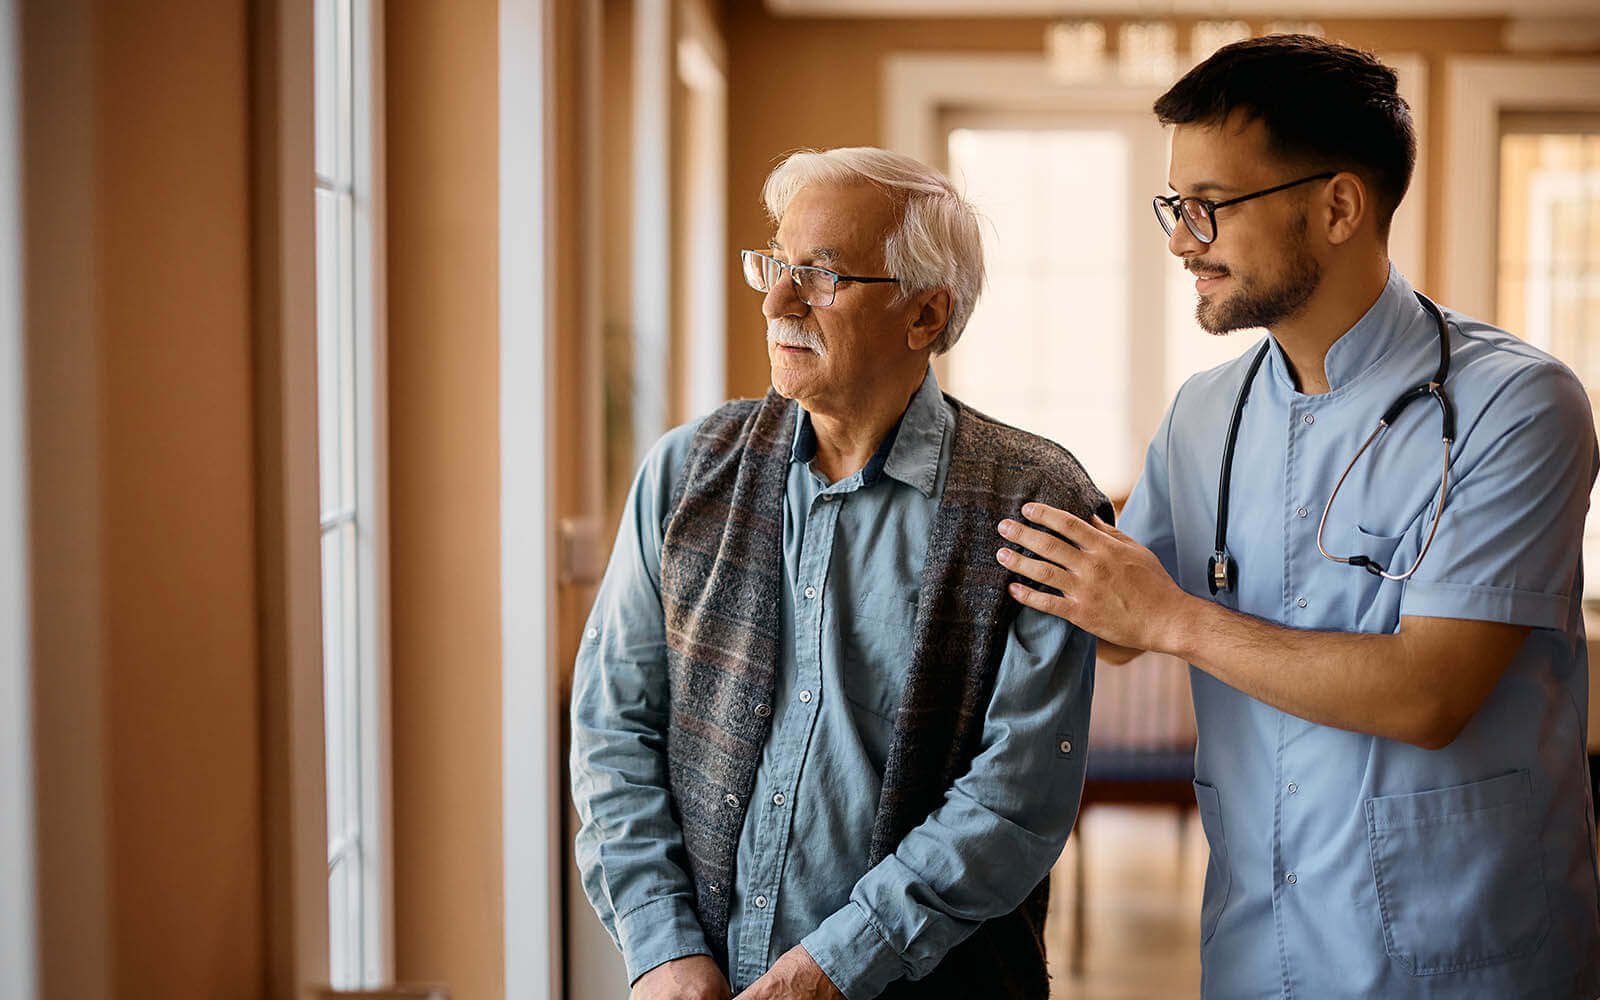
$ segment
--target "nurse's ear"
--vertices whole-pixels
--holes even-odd
[[[1369,225],[1375,225],[1372,200],[1364,181],[1354,172],[1343,171],[1328,180],[1321,196],[1317,201],[1319,219],[1327,241],[1334,246],[1344,245]]]

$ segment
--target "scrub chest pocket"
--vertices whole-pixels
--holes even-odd
[[[1530,771],[1523,770],[1493,778],[1443,789],[1368,799],[1365,806],[1371,861],[1387,954],[1411,976],[1429,976],[1488,966],[1528,956],[1540,947],[1549,929],[1550,913],[1532,804]]]

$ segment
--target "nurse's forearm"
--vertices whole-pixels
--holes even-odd
[[[1265,622],[1187,594],[1171,618],[1163,651],[1176,655],[1249,696],[1309,721],[1435,749],[1448,745],[1482,705],[1529,630],[1497,623],[1407,616],[1397,634],[1367,634],[1297,630]]]

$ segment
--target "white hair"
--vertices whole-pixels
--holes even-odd
[[[790,154],[768,175],[761,194],[768,214],[775,225],[799,190],[811,185],[842,186],[870,183],[883,189],[895,200],[900,218],[885,240],[884,251],[888,276],[900,279],[899,294],[902,299],[930,289],[947,289],[952,301],[946,325],[932,343],[935,355],[953,348],[967,323],[984,284],[983,249],[977,211],[940,172],[909,156],[874,147],[847,147],[823,151],[803,150]]]

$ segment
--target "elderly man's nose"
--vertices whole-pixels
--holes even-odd
[[[794,284],[787,272],[771,286],[763,301],[763,314],[769,320],[787,316],[799,316],[804,314],[808,308],[800,298]]]

